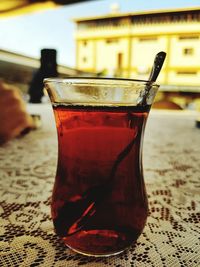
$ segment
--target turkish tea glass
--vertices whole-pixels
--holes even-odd
[[[51,210],[55,231],[68,247],[81,254],[93,256],[108,256],[117,254],[123,251],[137,240],[144,228],[148,212],[147,196],[143,177],[142,158],[142,145],[145,126],[152,103],[159,86],[146,81],[136,80],[101,78],[69,78],[65,79],[47,78],[44,83],[52,104],[56,122],[58,141],[58,154],[57,171],[52,195]]]

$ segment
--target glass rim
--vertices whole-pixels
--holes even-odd
[[[150,82],[149,80],[135,79],[126,78],[106,77],[90,77],[82,76],[84,77],[78,76],[71,76],[69,77],[63,78],[53,77],[45,78],[43,81],[44,84],[51,83],[62,83],[71,85],[82,84],[93,85],[91,86],[98,85],[100,86],[105,85],[117,86],[122,85],[127,86],[139,84],[142,85],[151,85],[151,87],[158,87],[161,85],[154,83],[156,82]]]

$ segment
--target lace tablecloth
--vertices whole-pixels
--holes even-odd
[[[40,130],[35,130],[23,137],[12,141],[0,148],[0,266],[4,267],[15,266],[26,267],[43,266],[54,267],[68,266],[73,267],[77,266],[100,267],[107,266],[120,267],[124,266],[137,267],[149,266],[156,267],[200,266],[200,130],[195,127],[195,114],[181,111],[177,112],[151,111],[145,133],[144,152],[144,172],[149,201],[149,216],[143,233],[139,238],[136,244],[122,254],[114,257],[106,258],[89,258],[74,253],[64,246],[55,235],[50,215],[50,201],[56,168],[57,154],[57,144],[54,120],[50,106],[42,105],[28,108],[42,112],[43,125]]]

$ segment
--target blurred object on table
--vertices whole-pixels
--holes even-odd
[[[10,85],[6,84],[1,81],[0,82],[0,95],[1,93],[0,102],[1,109],[0,116],[0,144],[2,144],[10,140],[11,139],[21,135],[25,134],[35,127],[32,119],[31,116],[27,113],[24,101],[23,100],[20,92],[18,88],[12,85]]]
[[[200,115],[196,120],[196,127],[199,128],[200,128]]]
[[[41,128],[42,124],[42,122],[41,115],[37,114],[30,114],[31,117],[33,121],[34,126],[33,124],[33,129],[37,129]]]
[[[34,103],[40,103],[42,102],[42,98],[44,94],[43,91],[43,82],[44,78],[52,77],[56,77],[58,76],[57,67],[57,61],[56,57],[58,52],[54,49],[42,49],[41,52],[40,67],[33,77],[33,78],[30,85],[29,92],[30,98],[29,102]]]
[[[163,100],[165,99],[158,101],[157,101],[153,104],[152,108],[155,109],[169,109],[178,110],[182,110],[182,107],[175,103],[169,100]]]

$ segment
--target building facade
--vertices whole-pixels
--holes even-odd
[[[160,10],[130,13],[118,13],[95,17],[79,18],[75,19],[76,26],[75,40],[76,38],[76,68],[81,70],[103,74],[109,76],[114,76],[132,78],[147,79],[156,53],[160,51],[166,51],[167,57],[163,69],[158,82],[164,85],[191,86],[200,86],[200,7],[194,8],[170,10]]]

